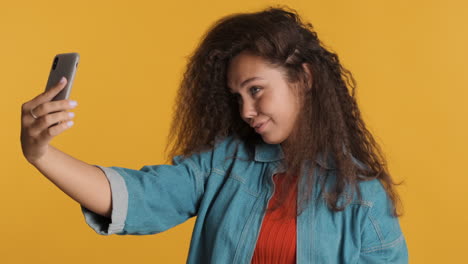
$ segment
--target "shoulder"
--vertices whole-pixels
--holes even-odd
[[[249,148],[243,141],[238,138],[234,136],[228,136],[221,138],[217,137],[213,147],[197,153],[193,153],[185,158],[181,155],[173,157],[173,164],[176,165],[183,163],[193,164],[192,166],[199,168],[205,171],[214,168],[218,168],[223,167],[226,161],[233,157],[249,159]]]
[[[360,204],[368,207],[372,207],[376,206],[382,208],[383,204],[389,201],[385,189],[379,179],[374,179],[372,180],[362,180],[357,182],[357,187],[361,194],[360,198],[352,189],[352,186],[348,185],[343,195],[342,199],[351,199],[353,204]],[[332,159],[331,164],[332,164],[331,169],[328,171],[326,179],[326,184],[329,188],[336,183],[337,177],[337,170]],[[356,165],[362,169],[367,169],[368,167],[351,155],[352,160]]]
[[[361,195],[359,202],[364,204],[370,207],[376,207],[382,209],[387,209],[389,203],[391,202],[384,187],[382,183],[379,179],[374,179],[372,180],[368,180],[362,181],[364,180],[358,182],[358,187],[360,191]],[[359,167],[365,170],[369,167],[362,162],[351,155],[353,162]],[[355,201],[359,197],[354,197]]]
[[[366,207],[367,207],[364,228],[366,230],[363,235],[367,249],[376,248],[382,249],[402,243],[404,239],[399,223],[399,218],[393,215],[394,206],[382,182],[378,179],[372,179],[374,180],[361,181],[357,184],[360,192],[360,198],[356,193],[353,197],[354,202],[356,202]],[[361,167],[366,168],[363,163],[354,158],[352,159]]]
[[[389,199],[385,190],[380,180],[376,179],[371,180],[367,181],[362,181],[358,183],[358,187],[361,193],[361,197],[360,199],[362,203],[364,203],[370,207],[372,207],[376,206],[381,207],[383,203],[389,202]],[[357,197],[354,199],[358,199]]]

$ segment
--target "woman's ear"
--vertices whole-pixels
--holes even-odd
[[[302,66],[306,74],[307,82],[307,90],[310,90],[312,87],[313,82],[313,78],[311,68],[309,64],[307,63],[302,63]]]

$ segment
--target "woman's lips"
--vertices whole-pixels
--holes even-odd
[[[255,131],[258,133],[261,133],[265,131],[265,129],[268,124],[270,120],[267,120],[267,121],[263,123],[260,127],[256,128],[255,127]]]

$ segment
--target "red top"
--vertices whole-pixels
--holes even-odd
[[[296,184],[292,192],[289,193],[287,200],[283,205],[273,212],[266,214],[262,224],[259,236],[251,263],[254,264],[261,264],[265,263],[272,264],[278,263],[285,264],[296,264],[296,216],[297,184]],[[274,201],[278,199],[277,191],[284,178],[284,174],[276,174],[272,177],[275,183],[275,192],[268,205],[268,209],[272,207]],[[287,215],[286,219],[278,220],[274,219],[280,217],[281,213],[285,213]]]

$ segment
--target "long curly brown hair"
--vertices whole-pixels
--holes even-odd
[[[218,141],[228,136],[233,136],[242,139],[248,146],[252,146],[262,138],[241,118],[237,99],[229,92],[227,84],[227,69],[232,59],[242,51],[248,51],[263,58],[268,64],[280,69],[288,83],[297,85],[290,85],[302,100],[302,107],[295,124],[295,128],[288,139],[288,146],[284,146],[284,163],[287,169],[286,179],[279,189],[279,202],[269,210],[276,210],[285,199],[296,179],[295,175],[305,175],[307,190],[300,200],[298,215],[302,212],[312,195],[315,179],[314,173],[301,174],[305,169],[304,165],[316,160],[320,152],[326,157],[331,156],[336,167],[336,176],[330,188],[324,189],[326,180],[321,181],[321,191],[329,208],[334,211],[341,211],[350,203],[355,193],[361,198],[358,182],[376,179],[380,180],[392,203],[394,216],[400,216],[401,202],[395,188],[395,184],[388,171],[385,159],[380,148],[366,127],[355,99],[355,91],[356,83],[351,73],[341,65],[337,54],[329,50],[318,38],[311,23],[304,23],[296,11],[286,6],[270,7],[264,10],[252,13],[235,13],[222,18],[215,23],[203,37],[201,43],[189,57],[187,67],[177,95],[172,123],[165,151],[173,144],[166,161],[177,155],[184,157],[213,148]],[[352,157],[365,165],[366,169],[357,166]],[[312,76],[308,75],[302,65],[306,64]],[[340,202],[344,196],[345,203]]]

